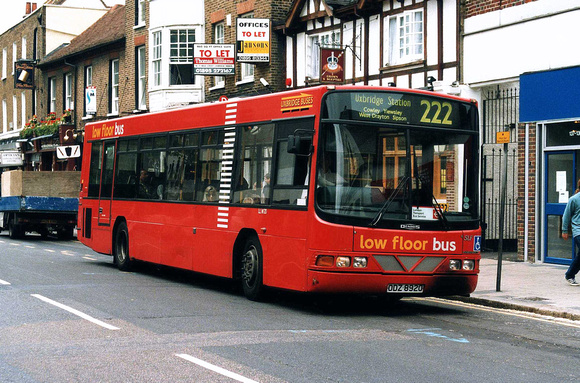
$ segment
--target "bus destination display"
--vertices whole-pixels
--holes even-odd
[[[459,128],[465,119],[469,105],[455,101],[415,94],[362,92],[353,92],[346,94],[330,94],[326,101],[329,112],[329,118],[333,118],[379,122],[409,125],[418,125],[433,126],[445,128]],[[339,103],[333,106],[332,103]]]

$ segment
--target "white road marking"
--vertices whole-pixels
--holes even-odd
[[[107,329],[112,330],[120,330],[120,328],[111,325],[90,316],[89,315],[70,307],[60,303],[38,294],[30,294],[32,296],[57,307],[62,309],[91,322]]]
[[[561,325],[576,328],[580,328],[580,324],[579,322],[568,319],[548,316],[530,312],[521,312],[513,310],[489,307],[485,306],[480,306],[472,303],[455,301],[439,298],[422,298],[416,297],[415,300],[421,300],[446,304],[465,308],[467,307],[483,311],[498,313],[518,317],[525,318],[548,323]]]
[[[0,280],[0,285],[11,285],[9,282],[2,280]]]
[[[94,258],[87,256],[83,256],[83,259],[94,261],[95,261],[98,259]]]
[[[44,249],[44,251],[51,253],[55,253],[55,250],[48,249]]]
[[[220,367],[214,365],[194,357],[187,354],[175,354],[176,356],[188,361],[196,364],[202,367],[230,378],[240,382],[247,383],[258,383],[258,382],[235,373]]]

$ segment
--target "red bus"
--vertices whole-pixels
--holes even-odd
[[[97,252],[111,255],[119,269],[128,270],[135,259],[240,280],[247,298],[259,300],[267,286],[303,292],[351,292],[400,295],[469,295],[476,287],[479,268],[481,235],[478,213],[478,118],[476,102],[419,90],[357,86],[322,86],[121,118],[87,124],[82,168],[78,231],[79,240]]]

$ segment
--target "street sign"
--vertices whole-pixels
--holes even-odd
[[[80,145],[73,145],[69,146],[59,146],[56,148],[57,158],[60,159],[76,158],[80,157],[81,153],[80,149]]]
[[[0,154],[0,167],[20,166],[23,165],[22,156],[22,154],[18,151],[1,151]]]
[[[503,131],[501,132],[496,132],[496,143],[509,143],[510,141],[510,132],[508,131]]]

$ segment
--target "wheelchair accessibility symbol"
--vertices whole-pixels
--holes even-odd
[[[474,240],[473,251],[480,252],[481,250],[481,236],[474,236]]]

